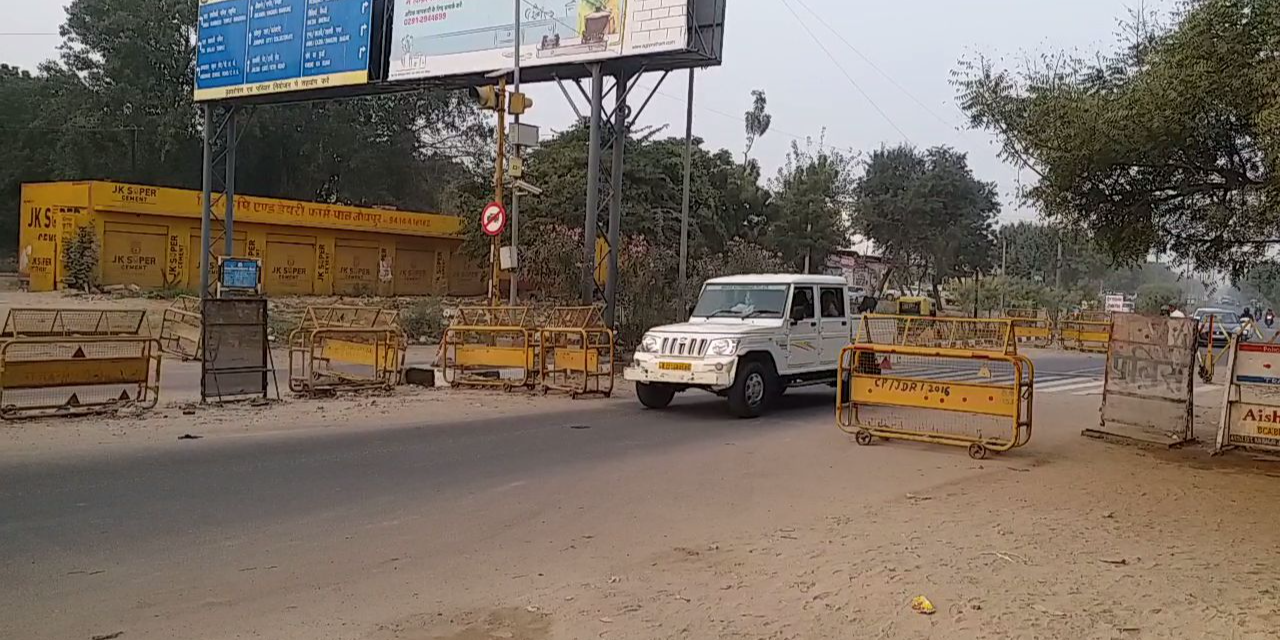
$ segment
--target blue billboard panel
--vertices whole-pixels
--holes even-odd
[[[371,39],[374,22],[374,0],[201,0],[198,21],[195,101],[217,100],[329,88],[367,83],[370,77]]]

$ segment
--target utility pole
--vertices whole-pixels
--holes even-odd
[[[510,274],[511,280],[510,284],[509,305],[516,306],[518,299],[518,286],[520,269],[519,248],[520,202],[520,190],[513,187],[511,219],[512,230],[511,247],[511,257],[513,262]],[[521,88],[522,22],[522,0],[514,0],[514,41],[513,74],[514,93],[520,94]],[[513,147],[514,159],[514,166],[523,170],[520,145],[516,143]],[[522,109],[518,109],[513,117],[514,126],[519,129]]]
[[[1007,259],[1008,239],[1007,234],[1002,233],[1002,246],[1001,269],[1001,276],[1003,281],[1001,289],[1001,296],[1000,301],[1001,311],[1003,314],[1006,307],[1006,293],[1009,285],[1009,281],[1007,275]]]
[[[507,98],[506,91],[506,78],[501,78],[499,82],[496,98],[496,109],[498,122],[497,131],[497,155],[494,180],[495,202],[500,203],[504,202],[506,127]],[[500,237],[495,235],[491,242],[491,271],[490,302],[491,306],[498,306],[501,294],[500,289],[500,266],[499,259]]]
[[[1059,233],[1057,243],[1057,252],[1055,272],[1055,289],[1061,289],[1061,275],[1063,259],[1063,245],[1060,231]]]
[[[686,121],[685,162],[683,181],[683,192],[680,247],[679,264],[679,285],[680,305],[681,311],[688,303],[687,281],[688,243],[690,210],[692,159],[693,112],[695,88],[695,69],[691,68],[689,74]]]

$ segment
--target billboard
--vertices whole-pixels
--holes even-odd
[[[198,19],[195,101],[208,101],[333,88],[368,83],[374,54],[372,40],[375,26],[375,0],[200,0]]]
[[[634,56],[686,51],[690,46],[690,0],[525,0],[521,7],[521,67],[533,67],[603,61]],[[397,0],[393,15],[387,80],[407,80],[483,74],[512,67],[515,32],[513,0]]]

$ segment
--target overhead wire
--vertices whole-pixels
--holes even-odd
[[[914,144],[911,139],[905,132],[875,101],[861,86],[845,68],[831,51],[817,36],[809,27],[801,16],[787,0],[781,0],[781,4],[790,12],[802,29],[808,34],[810,38],[823,52],[831,62],[841,73],[850,84],[893,129],[909,143]]]
[[[962,129],[956,123],[948,120],[939,114],[903,86],[890,74],[884,70],[855,46],[837,30],[827,22],[803,0],[792,0],[813,16],[838,40],[874,70],[915,103],[941,123],[958,131]]]

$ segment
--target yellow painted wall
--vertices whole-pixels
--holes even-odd
[[[263,260],[265,290],[272,295],[423,295],[430,294],[477,295],[485,293],[485,270],[459,256],[461,221],[454,217],[252,198],[237,198],[234,253]],[[59,289],[65,269],[60,258],[61,248],[81,225],[93,225],[101,247],[99,280],[103,285],[134,284],[144,288],[180,288],[197,291],[200,271],[200,196],[196,192],[97,182],[23,185],[24,222],[20,236],[20,266],[34,292]],[[215,225],[214,255],[221,255],[223,246],[219,225]]]

